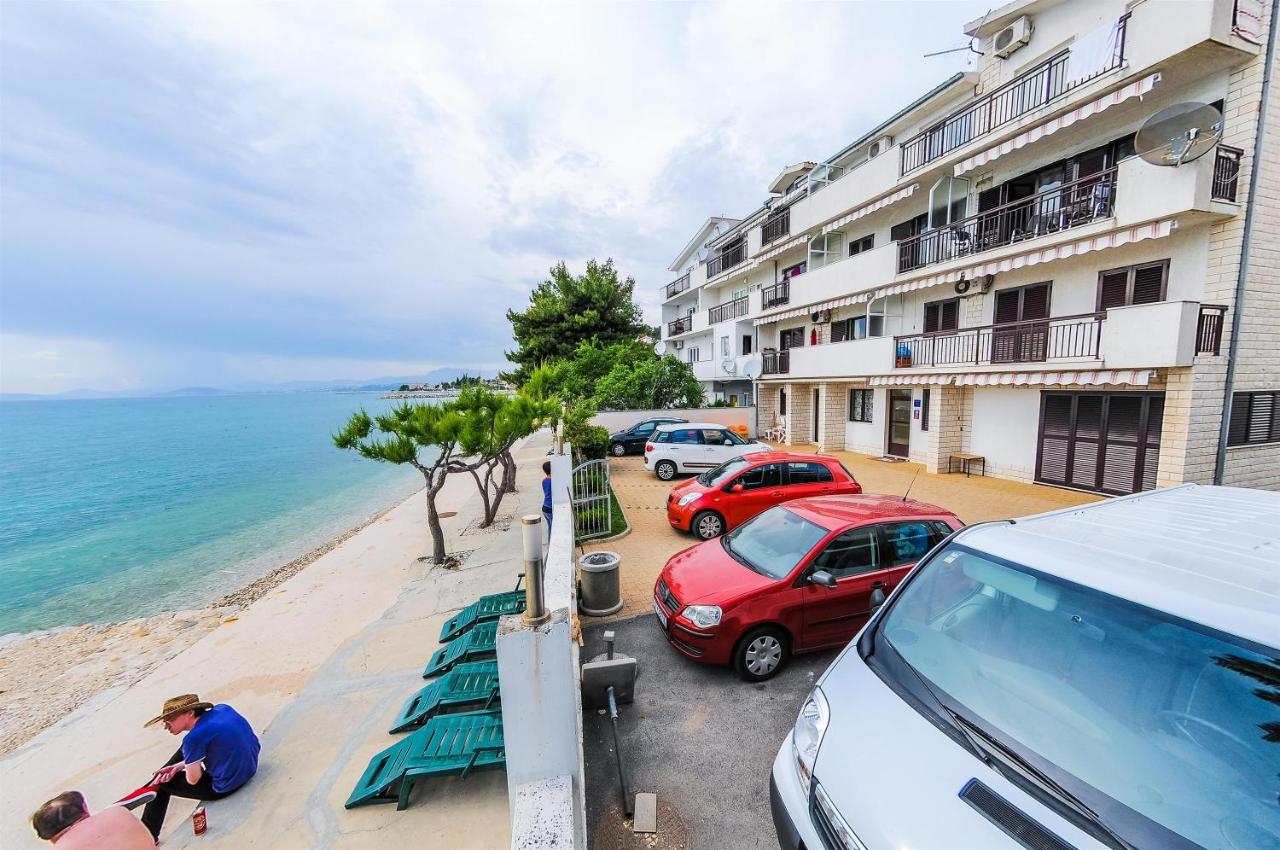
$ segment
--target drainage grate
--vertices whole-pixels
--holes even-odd
[[[1072,846],[1045,829],[977,779],[971,779],[960,792],[959,797],[1028,850],[1076,850]]]

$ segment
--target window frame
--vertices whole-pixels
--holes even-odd
[[[952,297],[925,302],[923,306],[922,327],[922,332],[926,334],[937,333],[953,333],[959,331],[959,316],[960,296]],[[954,319],[955,327],[942,327],[946,304],[955,304]],[[939,326],[932,331],[928,330],[928,315],[930,307],[936,307],[938,312],[938,322]]]
[[[851,388],[849,392],[847,418],[849,422],[869,423],[873,422],[874,408],[874,389],[868,388]],[[855,394],[863,394],[861,405],[855,402]],[[856,416],[860,411],[862,418]]]
[[[862,237],[854,239],[850,239],[848,243],[848,256],[851,257],[874,249],[874,244],[875,234],[873,233]]]
[[[781,465],[775,461],[750,468],[741,472],[728,483],[725,489],[730,489],[736,485],[741,484],[745,493],[754,490],[765,489],[769,487],[782,487],[783,472]],[[777,483],[769,484],[763,481],[764,472],[771,468],[777,473]],[[758,472],[761,476],[761,483],[748,486],[742,479]]]
[[[1095,312],[1105,312],[1102,305],[1103,293],[1103,284],[1105,276],[1121,272],[1126,272],[1125,303],[1117,307],[1134,306],[1133,293],[1137,270],[1159,265],[1163,266],[1160,288],[1160,297],[1157,301],[1144,303],[1160,303],[1166,301],[1168,297],[1168,288],[1171,258],[1166,258],[1157,261],[1145,262],[1098,271],[1095,300]]]
[[[785,474],[785,482],[780,486],[784,487],[834,483],[835,479],[834,473],[824,464],[819,461],[781,461]],[[791,467],[795,465],[803,465],[807,467],[816,467],[820,469],[828,476],[826,479],[798,481],[792,481]]]
[[[807,576],[820,570],[826,571],[837,581],[881,572],[888,568],[884,564],[883,554],[884,540],[876,524],[855,526],[841,531],[826,544],[814,557],[810,567],[806,571]],[[871,567],[840,573],[818,564],[819,560],[844,537],[856,533],[864,535],[871,545],[873,558]]]
[[[1280,390],[1257,390],[1232,392],[1230,420],[1228,426],[1228,447],[1264,445],[1280,442]],[[1250,432],[1254,430],[1253,421],[1256,398],[1271,396],[1270,420],[1266,427],[1266,435],[1261,439],[1250,439]]]
[[[910,520],[896,520],[878,523],[875,527],[881,539],[880,542],[883,555],[882,562],[882,569],[893,569],[920,562],[928,553],[951,533],[952,529],[944,523],[938,520],[926,519],[912,519]],[[928,531],[928,542],[925,551],[914,561],[908,561],[889,563],[889,556],[891,544],[889,537],[890,530],[894,527],[909,524],[919,524],[925,526]]]

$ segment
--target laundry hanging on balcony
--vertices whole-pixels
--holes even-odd
[[[825,234],[886,207],[898,201],[911,196],[919,187],[919,183],[914,183],[902,189],[837,219],[823,226],[820,233]]]
[[[1123,29],[1122,21],[1112,20],[1077,38],[1070,46],[1066,66],[1065,82],[1067,87],[1075,86],[1119,64],[1122,52],[1120,45]]]
[[[1027,130],[1004,142],[973,155],[955,165],[954,173],[958,176],[988,163],[998,158],[1049,136],[1081,120],[1086,119],[1135,96],[1140,97],[1150,92],[1163,76],[1158,71],[1042,124]]]
[[[1148,239],[1168,237],[1176,227],[1176,219],[1167,219],[1095,236],[1081,240],[1063,243],[1023,254],[887,286],[874,291],[873,297],[877,299],[889,295],[901,294],[937,285],[953,283],[962,279],[973,281],[990,274],[996,274],[1048,262],[1134,243]]]
[[[1263,30],[1262,21],[1264,9],[1264,4],[1258,0],[1236,0],[1234,11],[1233,32],[1242,38],[1254,44],[1259,45],[1263,43],[1262,34]]]

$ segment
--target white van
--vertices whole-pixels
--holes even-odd
[[[787,850],[980,850],[1010,848],[1273,850],[1280,847],[1280,493],[1187,485],[1007,522],[979,524],[955,533],[926,556],[821,677],[775,759],[770,783],[772,810],[780,845]]]

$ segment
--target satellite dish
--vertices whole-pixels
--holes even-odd
[[[653,349],[656,355],[660,357],[665,354],[667,347],[667,341],[659,339],[654,344]]]
[[[1203,156],[1220,141],[1223,127],[1223,118],[1220,112],[1212,106],[1196,102],[1184,102],[1165,108],[1148,119],[1136,134],[1135,151],[1144,161],[1161,166],[1178,166]]]
[[[720,363],[722,372],[729,375],[735,374],[736,370],[736,364],[732,358],[726,358]]]
[[[761,375],[762,369],[762,362],[761,358],[752,356],[744,365],[743,372],[745,377],[753,380]]]

